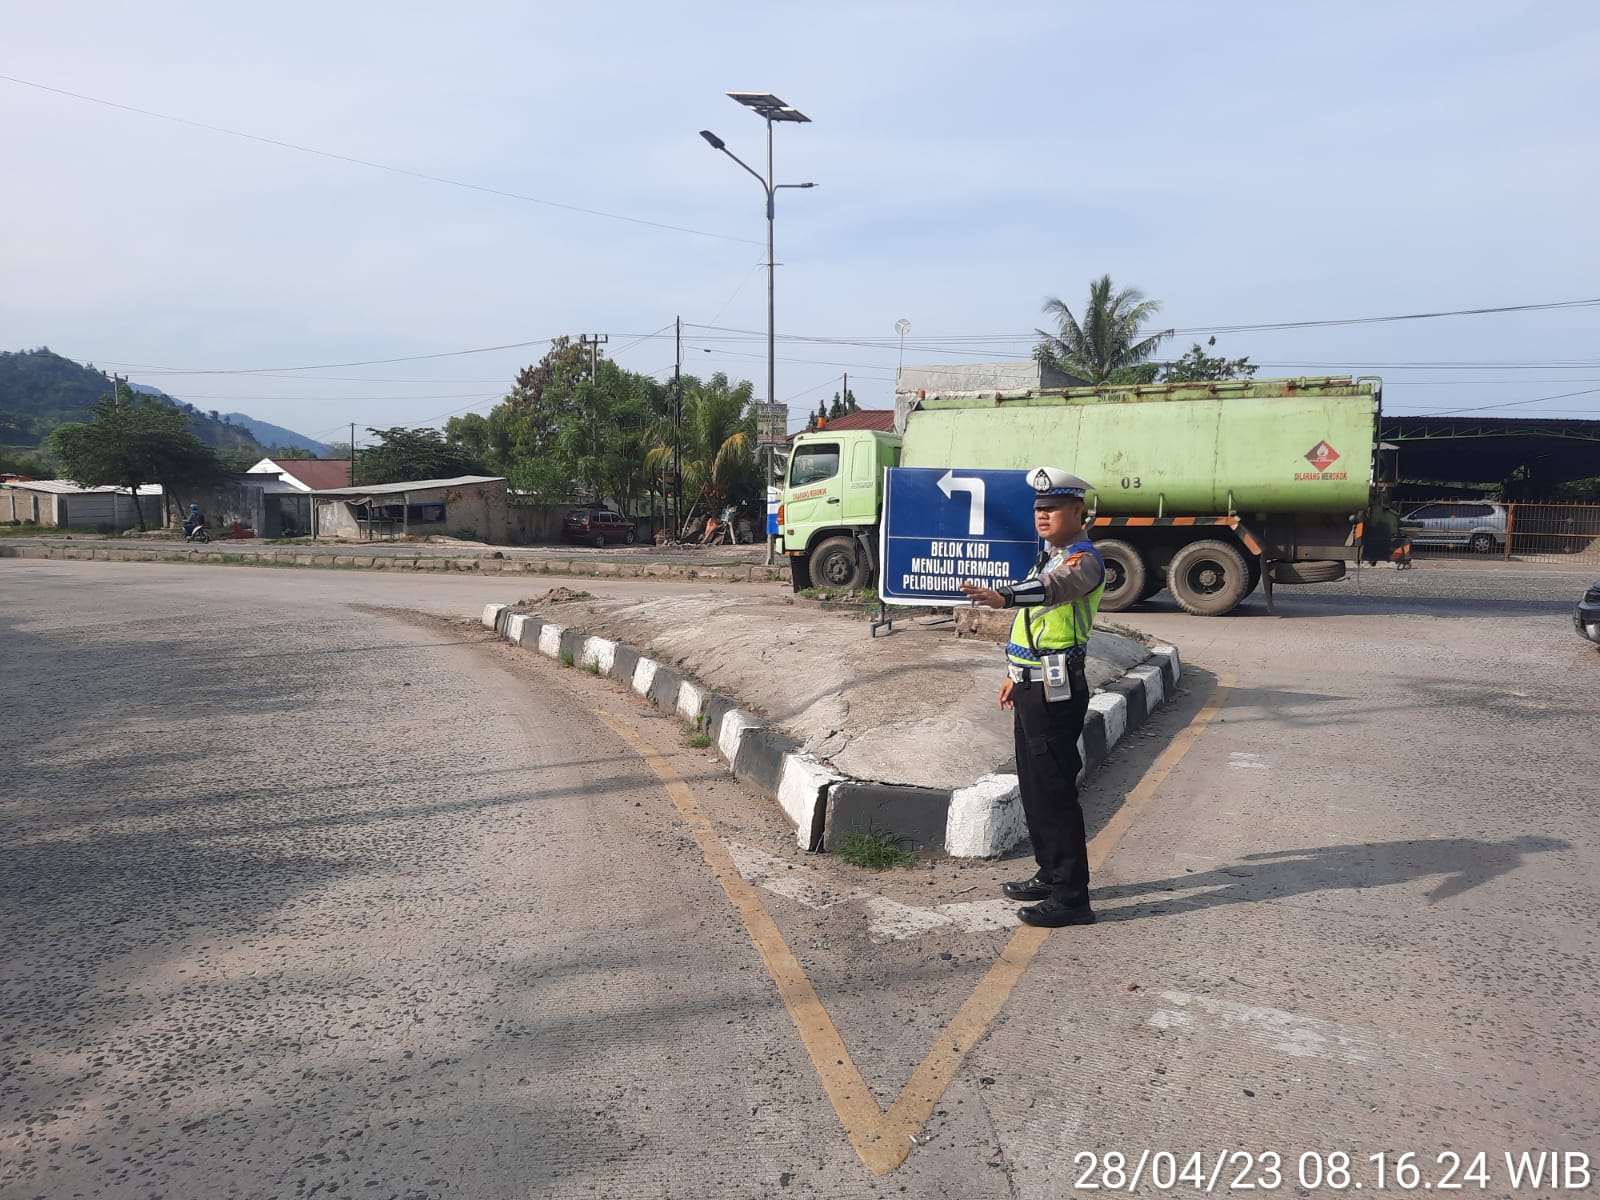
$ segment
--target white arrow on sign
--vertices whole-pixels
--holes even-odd
[[[985,519],[985,481],[981,479],[956,477],[952,470],[948,470],[938,481],[937,485],[946,498],[951,498],[954,492],[964,492],[969,494],[970,502],[968,528],[968,536],[980,536],[984,535]]]

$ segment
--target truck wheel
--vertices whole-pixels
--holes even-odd
[[[1282,561],[1273,563],[1271,567],[1273,582],[1289,585],[1333,582],[1343,578],[1346,573],[1346,564],[1340,560],[1311,560],[1298,562]]]
[[[1095,546],[1105,563],[1105,587],[1099,607],[1102,611],[1115,612],[1124,611],[1145,598],[1149,573],[1143,557],[1135,547],[1123,541],[1113,539],[1096,542]]]
[[[1174,555],[1168,570],[1168,586],[1179,606],[1193,616],[1219,616],[1232,611],[1249,592],[1249,570],[1245,557],[1236,547],[1219,540],[1201,540],[1185,546]]]
[[[1496,544],[1493,536],[1486,533],[1479,533],[1472,536],[1469,543],[1469,548],[1472,553],[1481,554],[1489,553],[1495,549]]]
[[[811,557],[811,576],[818,586],[848,590],[860,587],[864,577],[864,567],[860,560],[853,540],[846,537],[834,537],[822,542]]]

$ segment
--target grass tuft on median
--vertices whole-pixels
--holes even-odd
[[[905,839],[896,836],[891,831],[874,828],[866,831],[858,831],[847,834],[840,852],[845,861],[862,868],[872,870],[886,870],[909,866],[915,861],[913,856],[899,844]]]

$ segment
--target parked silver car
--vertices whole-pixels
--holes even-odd
[[[1508,522],[1506,506],[1497,503],[1485,502],[1439,502],[1421,506],[1401,516],[1400,528],[1415,545],[1452,545],[1465,546],[1475,553],[1486,553],[1505,548]]]

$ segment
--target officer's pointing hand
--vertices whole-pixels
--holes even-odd
[[[961,586],[961,590],[971,602],[980,606],[999,609],[1005,607],[1005,599],[998,591],[969,582],[964,582]]]

